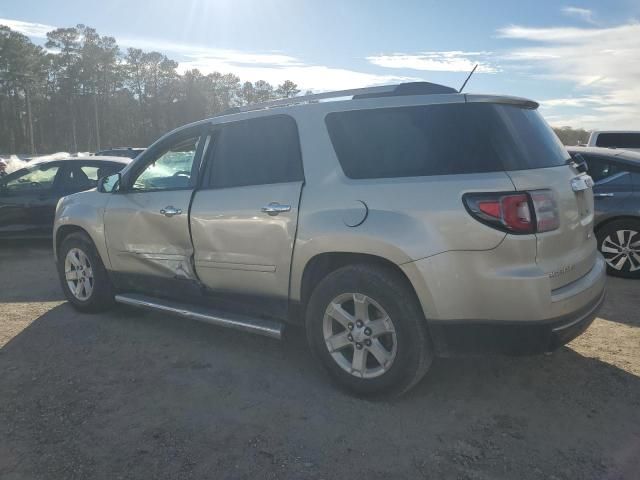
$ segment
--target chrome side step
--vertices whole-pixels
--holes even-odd
[[[214,325],[236,329],[277,339],[281,339],[284,325],[276,321],[250,317],[211,309],[203,307],[185,304],[138,294],[119,294],[115,296],[116,302],[132,306],[151,310],[209,323]]]

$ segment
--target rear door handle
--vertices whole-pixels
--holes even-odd
[[[161,214],[167,217],[171,217],[175,215],[179,215],[182,213],[182,209],[176,208],[172,206],[168,206],[160,210]]]
[[[594,193],[594,197],[602,198],[605,197],[614,197],[614,194],[612,193]]]
[[[262,207],[261,211],[270,215],[271,216],[275,216],[280,213],[287,212],[291,210],[291,206],[278,203],[279,202],[272,202],[267,205]]]

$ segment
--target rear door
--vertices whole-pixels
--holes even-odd
[[[201,135],[202,128],[193,129],[179,132],[165,140],[139,159],[125,175],[122,190],[112,194],[107,204],[104,221],[108,252],[112,269],[126,279],[135,281],[136,276],[155,277],[159,282],[148,281],[139,285],[169,285],[163,281],[179,278],[194,279],[191,265],[192,247],[190,237],[188,215],[190,202],[199,170],[199,162],[207,137]]]
[[[27,170],[6,176],[0,182],[0,233],[8,235],[50,235],[52,230],[56,204],[61,195],[59,188],[59,175],[61,171],[60,162],[43,164],[39,166],[32,167]]]
[[[300,196],[303,183],[303,172],[297,128],[294,119],[285,115],[276,115],[225,124],[214,131],[204,184],[195,194],[191,210],[191,228],[194,248],[195,267],[198,277],[214,293],[240,293],[244,296],[261,299],[261,305],[273,315],[283,315],[287,305],[290,267],[296,232]]]

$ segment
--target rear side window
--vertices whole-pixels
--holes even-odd
[[[640,133],[601,133],[597,135],[596,146],[612,148],[612,147],[621,148],[640,148]]]
[[[326,123],[335,151],[346,175],[353,179],[422,176],[473,173],[540,168],[563,165],[569,156],[556,136],[537,111],[514,106],[483,103],[466,103],[335,112],[327,115]]]
[[[303,173],[298,134],[295,121],[290,116],[278,115],[231,123],[223,126],[215,139],[214,152],[209,184],[213,188],[221,188],[291,182],[303,180]]]

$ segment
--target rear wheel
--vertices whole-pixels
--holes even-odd
[[[429,368],[432,358],[432,349],[423,314],[413,292],[402,278],[391,270],[375,266],[355,265],[341,268],[325,277],[314,290],[308,305],[306,323],[308,341],[315,355],[338,384],[352,392],[364,395],[384,393],[399,394],[408,390],[420,380]]]
[[[603,255],[607,264],[607,270],[611,275],[629,278],[640,278],[640,220],[630,219],[628,220],[617,220],[605,225],[597,234],[598,248]]]
[[[58,272],[62,288],[68,301],[78,310],[91,312],[102,311],[112,306],[114,302],[114,291],[106,270],[92,241],[86,234],[78,232],[65,237],[58,253]]]

